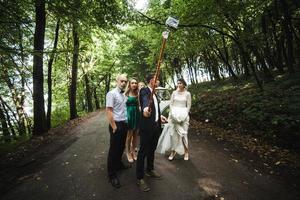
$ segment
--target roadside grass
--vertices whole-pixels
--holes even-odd
[[[299,131],[300,127],[300,72],[291,77],[286,74],[282,75],[276,75],[274,81],[263,84],[264,90],[260,91],[252,79],[242,79],[238,81],[234,81],[229,79],[218,81],[207,82],[193,85],[188,88],[191,93],[193,98],[193,103],[191,111],[191,115],[197,120],[204,121],[208,121],[223,128],[238,131],[242,134],[250,134],[288,147],[288,148],[300,150],[300,135]]]

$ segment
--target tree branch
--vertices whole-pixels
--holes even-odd
[[[178,27],[181,28],[203,28],[213,30],[222,35],[226,36],[230,38],[234,41],[238,43],[239,43],[237,39],[233,36],[220,30],[219,29],[208,25],[197,23],[195,24],[179,24]],[[140,15],[150,21],[155,23],[159,25],[165,26],[165,23],[163,23],[156,19],[150,17],[141,12],[137,11]]]

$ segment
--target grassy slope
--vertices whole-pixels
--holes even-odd
[[[264,84],[264,91],[260,92],[255,84],[252,80],[244,80],[234,84],[231,80],[226,80],[202,83],[189,87],[193,97],[193,106],[190,112],[194,118],[202,121],[207,119],[214,124],[225,129],[235,130],[243,134],[249,134],[266,139],[268,141],[273,142],[291,149],[299,149],[300,139],[299,126],[300,128],[300,72],[291,78],[286,75],[279,75],[275,77],[276,81]]]

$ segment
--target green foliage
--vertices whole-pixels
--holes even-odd
[[[68,106],[64,106],[59,108],[57,106],[54,111],[52,113],[52,126],[55,127],[64,123],[69,120],[69,108]]]
[[[24,142],[25,142],[30,138],[28,137],[23,137],[21,138],[17,139],[19,140],[13,140],[9,143],[4,143],[0,142],[0,156],[7,154],[8,152],[12,152],[16,147]]]
[[[73,51],[73,43],[72,30],[75,24],[79,39],[79,49],[77,89],[77,108],[80,114],[85,115],[87,108],[87,94],[93,95],[92,101],[94,108],[97,100],[103,108],[107,90],[114,86],[114,79],[117,73],[127,73],[129,78],[134,76],[141,80],[150,72],[155,71],[162,38],[161,34],[165,29],[164,23],[169,15],[179,19],[181,27],[177,31],[172,31],[168,40],[161,69],[162,84],[174,87],[177,77],[184,76],[189,83],[197,83],[200,78],[209,77],[205,80],[217,80],[231,76],[228,71],[228,65],[232,67],[239,80],[232,84],[231,79],[206,83],[192,87],[194,102],[199,102],[196,107],[204,118],[211,118],[223,125],[258,129],[273,132],[295,131],[299,123],[299,79],[283,75],[274,77],[275,82],[264,85],[265,90],[262,94],[256,91],[253,78],[245,79],[242,75],[254,76],[254,71],[263,72],[270,72],[271,76],[275,74],[274,69],[281,65],[286,72],[289,56],[286,32],[283,20],[286,20],[280,2],[271,0],[263,1],[215,0],[151,0],[144,14],[137,13],[127,0],[74,0],[68,1],[54,0],[46,1],[47,7],[44,64],[44,82],[47,83],[46,69],[53,47],[55,24],[60,21],[58,44],[52,69],[53,93],[52,123],[55,127],[69,119],[69,92]],[[34,17],[34,1],[5,0],[0,2],[0,55],[1,71],[0,94],[8,110],[7,118],[14,116],[14,124],[18,124],[19,119],[17,108],[20,103],[24,106],[32,107],[32,68]],[[291,1],[287,1],[291,19],[299,18],[299,5]],[[299,41],[299,21],[292,20],[294,43]],[[299,55],[299,47],[294,44],[293,51]],[[255,69],[246,74],[246,70],[251,66]],[[47,88],[45,84],[44,95],[47,99]],[[263,83],[263,74],[257,78]],[[27,112],[29,121],[33,112]],[[267,69],[261,70],[265,62]],[[299,63],[299,58],[295,58],[295,63]],[[281,60],[276,59],[281,54]],[[280,45],[284,49],[277,49]],[[199,93],[205,96],[194,95]]]
[[[244,130],[251,133],[255,133],[260,130],[261,135],[267,137],[275,135],[280,136],[291,134],[299,134],[300,120],[300,90],[291,88],[299,88],[299,85],[290,85],[291,83],[299,83],[300,78],[296,77],[292,80],[286,79],[279,82],[272,82],[265,85],[265,92],[260,92],[254,87],[248,84],[246,80],[237,86],[232,85],[226,81],[222,82],[205,83],[197,85],[193,85],[190,89],[193,95],[194,100],[193,105],[192,112],[195,117],[202,120],[209,119],[214,123],[227,128],[233,128],[238,129],[242,132]],[[286,90],[286,85],[288,85],[293,91]]]

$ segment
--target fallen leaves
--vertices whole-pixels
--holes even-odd
[[[18,181],[21,181],[29,179],[29,178],[33,176],[31,175],[27,175],[23,176],[19,178],[18,177]]]
[[[276,165],[280,165],[281,163],[282,162],[278,161],[274,164]]]
[[[63,164],[65,165],[69,165],[69,162],[68,161]]]
[[[245,181],[241,182],[246,185],[249,185],[249,183]]]
[[[300,155],[274,145],[269,144],[264,141],[249,134],[242,134],[237,130],[230,130],[221,128],[216,126],[212,123],[207,123],[204,121],[197,121],[191,118],[190,123],[191,133],[196,133],[196,135],[207,135],[212,136],[218,141],[225,141],[237,147],[237,149],[242,149],[252,153],[253,155],[257,155],[262,161],[262,167],[266,168],[270,174],[276,174],[279,172],[274,172],[282,168],[288,167],[296,170],[300,168]],[[231,161],[237,163],[240,161],[232,157]],[[223,147],[224,151],[230,152],[230,148],[224,148]],[[255,161],[252,159],[247,160],[252,163]],[[260,172],[256,169],[258,174]]]

